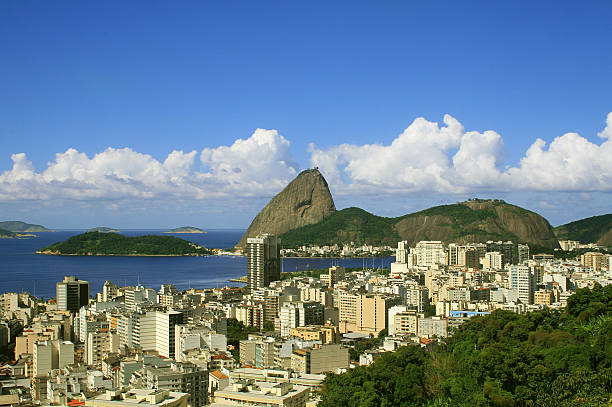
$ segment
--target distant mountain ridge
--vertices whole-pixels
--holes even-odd
[[[4,221],[0,223],[0,229],[4,229],[13,232],[52,232],[52,230],[48,229],[42,225],[32,224],[20,221]]]
[[[594,216],[574,221],[563,225],[557,226],[554,230],[556,237],[560,240],[575,240],[584,244],[589,243],[596,243],[603,246],[612,246],[612,214]]]
[[[457,243],[484,242],[491,240],[509,240],[552,248],[558,248],[558,242],[548,221],[536,213],[500,200],[486,200],[476,199],[449,205],[436,206],[422,211],[394,218],[381,217],[355,207],[336,210],[328,185],[317,168],[301,172],[290,184],[271,200],[255,218],[237,246],[244,247],[247,238],[263,232],[280,235],[283,247],[294,247],[306,244],[322,245],[347,242],[395,245],[398,240],[407,240],[411,246],[422,240],[438,240]]]

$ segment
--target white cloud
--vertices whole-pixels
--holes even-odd
[[[607,126],[598,136],[605,140],[599,145],[575,133],[568,133],[556,138],[548,145],[541,139],[537,139],[529,148],[516,167],[508,166],[504,169],[504,145],[502,137],[494,131],[477,132],[473,131],[466,132],[461,124],[451,116],[445,114],[443,127],[419,117],[389,145],[374,144],[362,145],[345,144],[324,149],[310,145],[312,165],[319,167],[337,192],[345,194],[390,193],[407,193],[417,191],[430,191],[444,193],[466,193],[484,191],[612,191],[612,162],[609,158],[612,153],[612,112],[607,116]]]
[[[231,146],[222,146],[215,148],[205,148],[201,153],[201,161],[208,169],[202,170],[196,160],[197,152],[173,151],[161,162],[149,155],[136,152],[129,148],[116,149],[110,148],[90,158],[84,153],[71,148],[62,153],[57,153],[54,161],[49,163],[44,171],[36,172],[24,153],[12,154],[13,168],[0,174],[0,201],[61,199],[88,200],[115,200],[136,198],[155,199],[200,199],[224,197],[269,195],[278,192],[279,187],[290,181],[297,174],[297,167],[289,151],[290,143],[276,131],[258,129],[246,140],[239,139]]]
[[[544,191],[595,192],[612,192],[612,112],[607,117],[605,129],[599,135],[599,144],[574,133],[563,134],[547,144],[543,139],[536,139],[515,166],[504,162],[505,153],[503,137],[494,131],[466,131],[461,122],[446,114],[441,125],[419,117],[389,144],[345,144],[324,148],[309,145],[311,164],[321,169],[334,193],[356,196],[411,193],[417,191],[447,194],[469,194],[483,192]],[[0,201],[31,201],[68,200],[118,202],[133,199],[190,199],[268,197],[280,191],[297,173],[299,167],[290,153],[290,142],[275,130],[257,129],[249,138],[236,140],[230,145],[187,152],[174,150],[163,160],[125,148],[109,148],[91,157],[72,148],[60,153],[42,171],[37,171],[24,153],[12,154],[13,168],[0,174]]]

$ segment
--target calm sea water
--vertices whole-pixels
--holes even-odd
[[[172,283],[180,290],[190,288],[208,288],[227,285],[240,285],[227,280],[246,275],[246,258],[237,256],[184,257],[153,257],[55,256],[36,255],[35,250],[84,232],[84,230],[61,230],[56,232],[35,233],[40,237],[24,239],[0,239],[0,292],[15,291],[29,291],[39,297],[55,297],[55,284],[66,275],[74,275],[83,280],[89,281],[91,294],[101,291],[104,281],[108,280],[120,285],[132,285],[138,282],[157,291],[162,283]],[[301,259],[283,258],[283,271],[295,271],[313,268],[326,268],[336,264],[346,267],[372,266],[372,258],[330,259],[315,258]],[[210,248],[232,248],[239,240],[245,230],[229,229],[231,230],[209,230],[204,234],[177,234],[176,236]],[[135,236],[147,234],[162,234],[163,230],[121,230],[122,235]],[[374,267],[389,267],[394,257],[374,258]]]

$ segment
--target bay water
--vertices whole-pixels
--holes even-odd
[[[60,230],[53,232],[35,232],[38,237],[17,239],[0,239],[0,292],[18,292],[27,291],[39,297],[50,298],[56,296],[56,283],[68,275],[73,275],[82,280],[90,281],[90,295],[101,291],[104,281],[108,280],[119,285],[134,285],[138,283],[158,290],[161,284],[172,283],[180,290],[191,288],[206,288],[242,285],[238,283],[233,283],[228,280],[246,275],[246,257],[241,256],[171,257],[93,256],[52,256],[35,254],[36,250],[84,232],[84,230]],[[299,271],[314,268],[327,268],[333,265],[348,267],[389,267],[394,257],[370,258],[283,258],[283,271]],[[210,248],[229,248],[234,246],[240,239],[245,230],[241,229],[215,229],[203,234],[171,234]],[[121,234],[128,236],[135,236],[148,234],[165,235],[163,230],[121,230]]]

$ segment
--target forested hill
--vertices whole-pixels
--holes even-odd
[[[612,213],[605,215],[595,216],[579,220],[563,225],[557,227],[553,230],[558,239],[563,240],[575,240],[584,244],[591,243],[596,243],[605,246],[612,246]]]
[[[418,212],[395,218],[379,217],[359,208],[349,208],[334,212],[319,222],[290,230],[280,236],[283,247],[294,247],[311,244],[323,245],[336,243],[340,244],[352,241],[358,244],[380,244],[395,245],[398,240],[407,240],[411,246],[422,240],[436,240],[461,243],[478,242],[485,242],[489,240],[511,240],[518,243],[528,243],[552,249],[558,247],[551,225],[542,217],[536,213],[500,200],[475,200],[434,207]]]
[[[396,352],[385,354],[370,366],[358,367],[340,375],[332,374],[327,376],[323,384],[320,407],[376,406],[532,406],[536,407],[610,406],[612,402],[612,284],[604,287],[597,285],[593,290],[581,289],[569,298],[567,308],[562,311],[546,310],[520,315],[507,311],[497,310],[490,315],[473,317],[461,326],[454,335],[441,345],[428,351],[414,345],[399,348]]]
[[[401,239],[393,227],[396,220],[392,218],[387,218],[374,215],[360,208],[352,207],[335,212],[317,223],[288,231],[280,236],[283,247],[296,247],[309,244],[330,245],[337,243],[355,242],[359,244],[364,243],[395,245]]]
[[[172,236],[149,235],[133,237],[128,237],[115,233],[104,233],[95,231],[84,233],[70,238],[66,241],[53,244],[37,251],[38,254],[62,255],[99,255],[158,256],[172,256],[205,255],[211,254],[210,250],[183,239]]]

